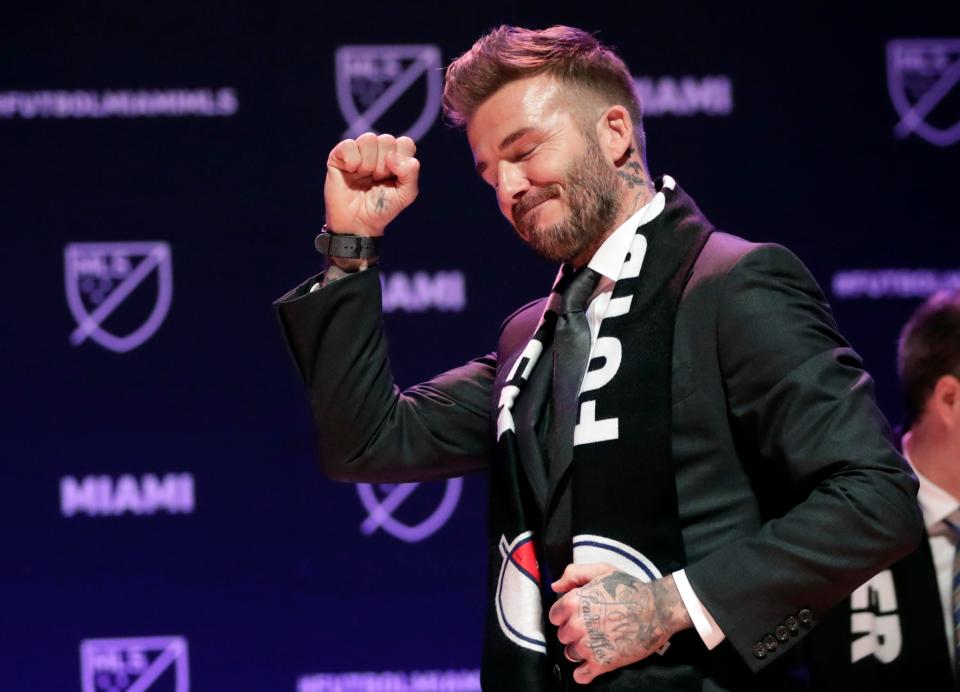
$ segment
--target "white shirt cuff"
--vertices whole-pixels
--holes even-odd
[[[683,569],[673,573],[673,577],[684,605],[690,616],[696,630],[708,650],[712,650],[725,639],[725,635],[716,622],[695,594]]]

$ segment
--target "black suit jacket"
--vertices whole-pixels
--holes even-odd
[[[862,370],[860,359],[839,334],[821,291],[801,263],[781,246],[753,244],[726,234],[713,232],[698,259],[678,308],[673,355],[673,453],[681,524],[691,586],[727,636],[726,641],[709,654],[691,631],[677,636],[690,646],[691,657],[664,679],[649,679],[649,689],[704,689],[772,689],[762,678],[776,676],[783,685],[788,675],[784,663],[757,677],[749,675],[784,657],[824,612],[872,575],[916,547],[923,529],[916,501],[916,482],[889,441],[887,426],[873,399],[871,378]],[[503,324],[497,351],[400,393],[392,382],[382,321],[378,272],[371,269],[310,293],[311,279],[276,302],[290,351],[311,394],[322,467],[329,476],[344,481],[398,482],[448,477],[483,468],[493,458],[495,403],[506,372],[533,331],[542,306],[532,303],[515,313]]]

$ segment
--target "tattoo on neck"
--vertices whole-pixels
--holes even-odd
[[[646,176],[642,165],[636,159],[631,159],[626,162],[621,170],[617,171],[618,176],[626,182],[628,188],[633,189],[639,188],[641,190],[653,190],[653,184]]]
[[[625,181],[630,189],[633,189],[637,187],[645,187],[646,183],[643,177],[634,174],[625,170],[619,170],[616,174]]]

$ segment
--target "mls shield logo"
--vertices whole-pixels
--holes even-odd
[[[187,644],[183,637],[168,636],[164,637],[152,637],[84,640],[80,646],[82,692],[144,692],[148,690],[155,692],[189,692],[189,670]]]
[[[946,147],[960,141],[960,90],[955,88],[960,81],[960,39],[897,39],[887,43],[888,90],[900,118],[893,132],[902,139],[912,133],[937,146]]]
[[[433,124],[440,110],[442,89],[441,78],[441,54],[437,45],[354,45],[340,47],[336,53],[336,87],[339,106],[348,124],[343,136],[353,138],[365,132],[399,132],[416,140],[420,139]],[[422,96],[422,101],[414,95],[415,91]],[[383,126],[377,128],[377,122],[383,122]]]
[[[166,242],[111,242],[107,243],[74,243],[67,245],[64,252],[66,296],[69,308],[77,324],[69,339],[75,347],[89,339],[114,352],[123,353],[140,346],[152,336],[164,321],[171,303],[173,288],[171,248]],[[151,293],[150,284],[155,287]]]
[[[358,484],[357,488],[360,499],[368,514],[361,525],[361,533],[369,536],[381,529],[398,539],[410,543],[416,543],[424,540],[435,533],[449,520],[457,506],[462,491],[463,479],[458,477],[447,480],[438,504],[431,510],[431,504],[425,496],[429,493],[421,493],[420,501],[408,502],[421,483],[387,484]],[[403,504],[416,505],[413,512],[421,515],[426,514],[425,518],[415,523],[406,523],[396,515]],[[425,488],[437,488],[436,484],[424,484]]]

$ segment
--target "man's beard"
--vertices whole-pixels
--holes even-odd
[[[579,256],[599,242],[610,229],[621,209],[619,178],[603,157],[597,142],[588,139],[588,150],[570,165],[565,175],[567,216],[559,222],[546,228],[538,229],[536,225],[537,212],[526,213],[544,201],[560,197],[563,188],[556,183],[525,194],[514,207],[512,213],[517,231],[529,246],[546,259],[556,262],[568,262]]]

